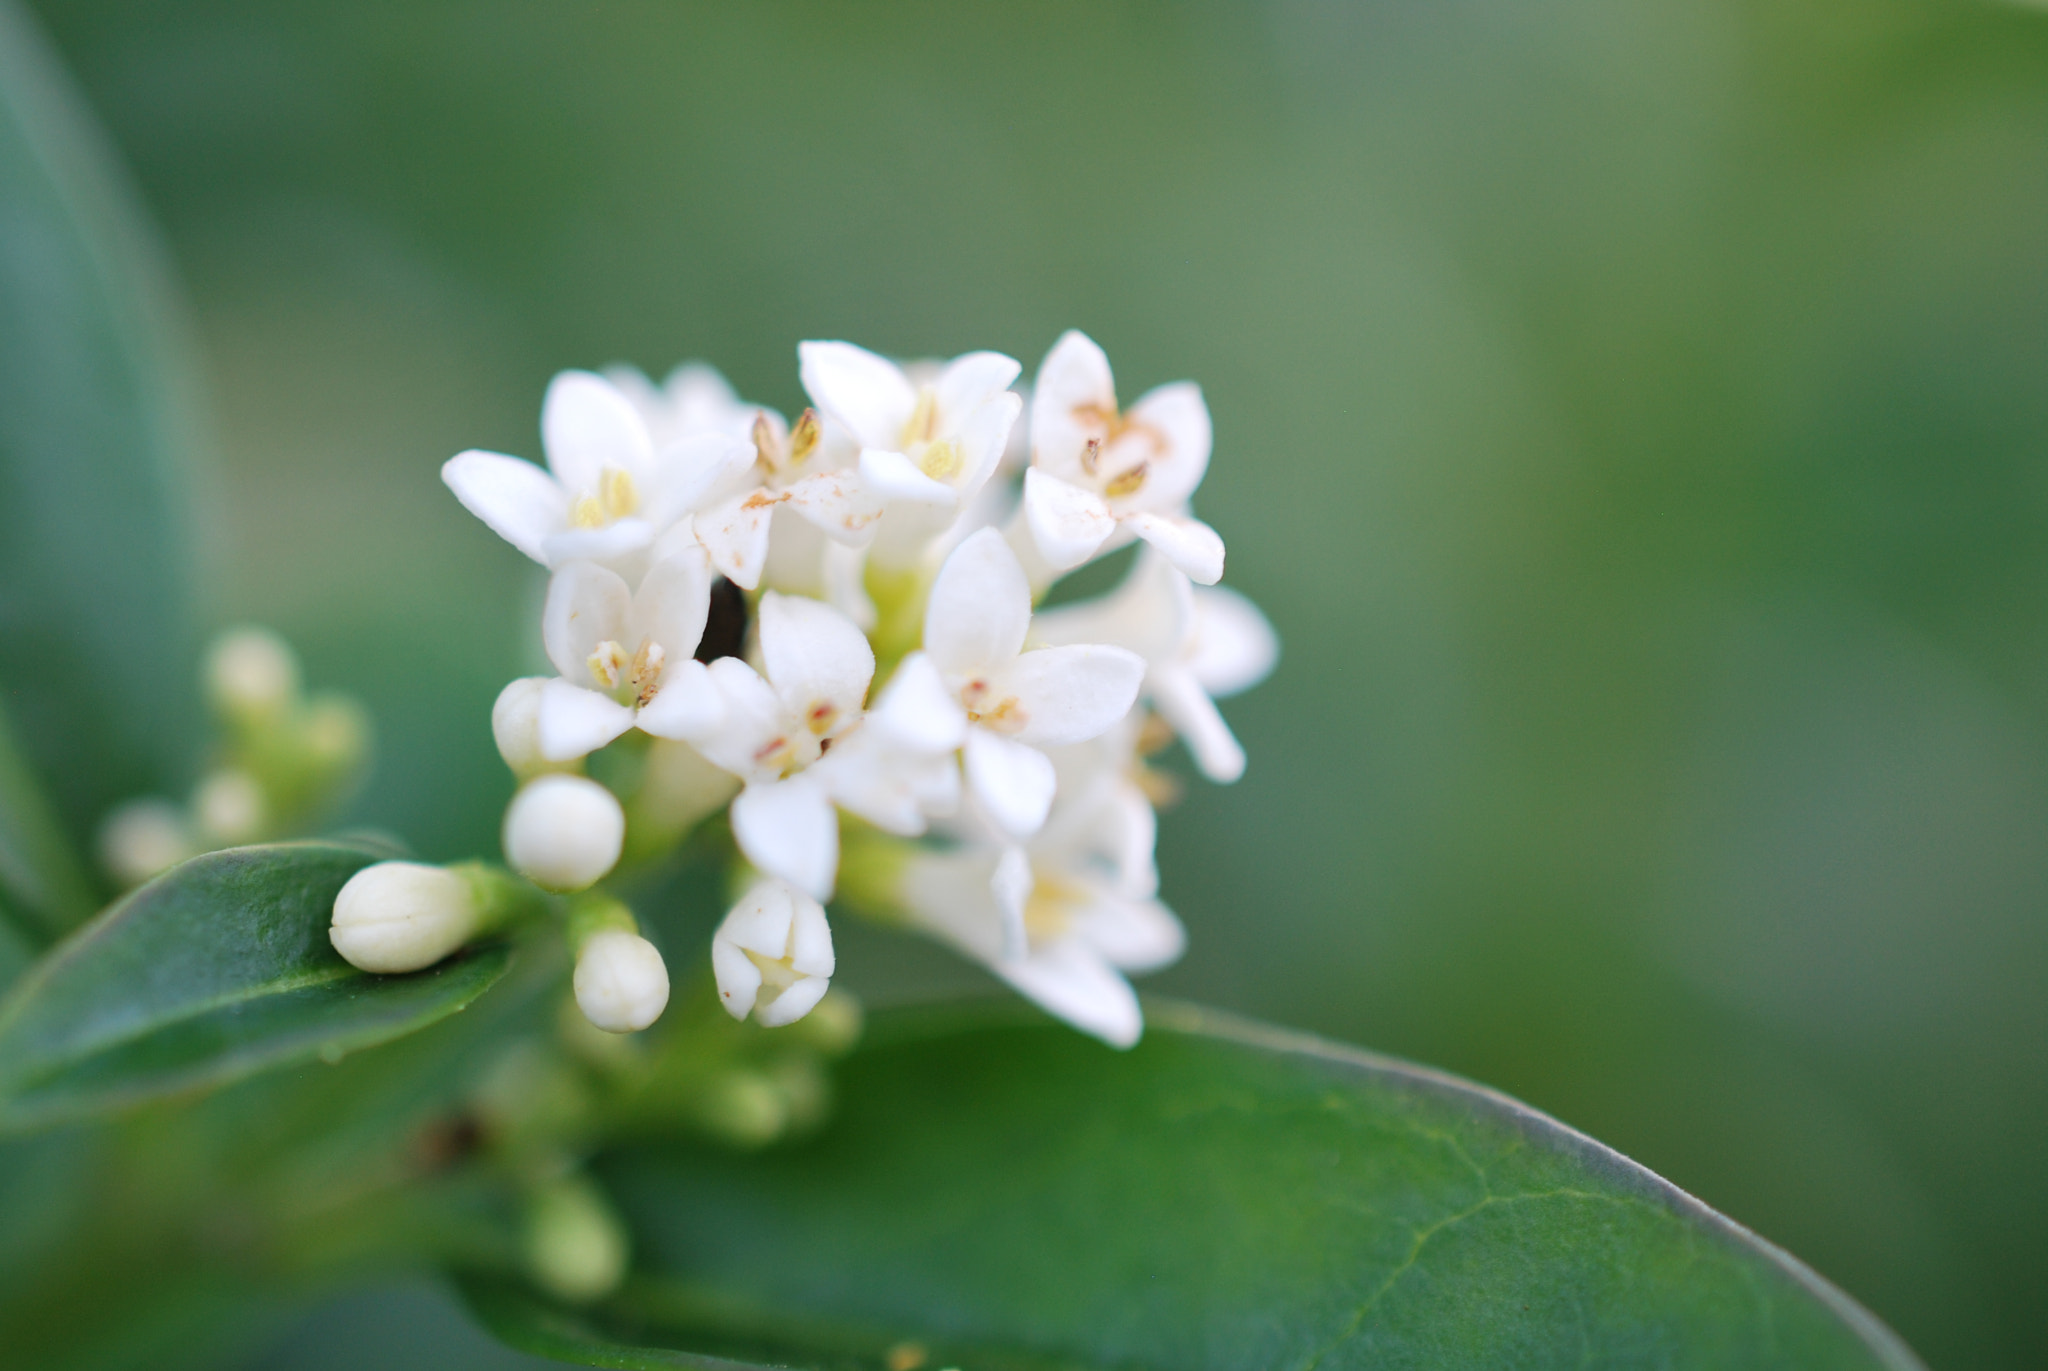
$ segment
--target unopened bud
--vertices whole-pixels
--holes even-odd
[[[724,1072],[707,1085],[697,1101],[694,1113],[699,1125],[723,1141],[737,1147],[760,1147],[776,1141],[789,1127],[789,1099],[767,1075],[753,1069]]]
[[[569,1303],[587,1303],[611,1293],[621,1283],[627,1269],[628,1239],[623,1225],[603,1193],[585,1177],[573,1176],[544,1184],[529,1198],[525,1229],[524,1253],[529,1274],[545,1291]]]
[[[736,1020],[751,1014],[764,1026],[786,1025],[803,1017],[825,996],[835,964],[830,930],[822,905],[785,882],[771,877],[755,884],[730,911],[713,937],[712,960],[721,1003]]]
[[[179,807],[164,799],[145,799],[125,803],[107,816],[99,831],[98,846],[102,864],[123,888],[137,885],[201,851]]]
[[[480,930],[480,912],[469,880],[446,868],[405,861],[387,861],[360,869],[342,888],[335,899],[330,940],[343,958],[363,971],[385,974],[411,972],[430,966],[454,952]]]
[[[513,680],[501,692],[492,708],[493,735],[501,757],[516,776],[523,781],[545,773],[574,770],[578,761],[563,763],[549,761],[541,753],[539,743],[539,710],[541,695],[550,678],[530,677]]]
[[[592,1025],[611,1033],[637,1032],[658,1020],[668,1001],[670,988],[664,961],[654,945],[636,933],[619,929],[604,929],[586,939],[579,950],[572,984],[579,1008]]]
[[[609,791],[596,782],[580,776],[550,775],[531,780],[520,790],[505,813],[502,838],[505,855],[512,866],[540,887],[559,892],[583,890],[604,877],[619,860],[626,825],[622,808]]]
[[[220,844],[235,845],[255,841],[261,837],[269,821],[269,809],[261,784],[248,772],[234,768],[224,768],[206,776],[194,791],[192,809],[202,837]]]
[[[227,630],[215,639],[206,655],[205,678],[208,699],[218,711],[232,719],[258,720],[274,716],[289,706],[299,692],[300,674],[296,655],[283,639],[269,630],[257,627],[244,627]]]
[[[327,775],[343,775],[360,765],[368,751],[370,728],[368,718],[361,705],[349,697],[329,694],[314,698],[304,715],[303,738],[306,749]]]

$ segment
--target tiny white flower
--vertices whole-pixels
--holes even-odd
[[[126,802],[110,813],[102,823],[98,836],[98,850],[102,863],[123,889],[137,885],[204,850],[192,832],[182,809],[165,799],[150,798]]]
[[[1211,421],[1199,388],[1192,382],[1171,383],[1148,392],[1127,412],[1119,410],[1110,366],[1101,349],[1081,332],[1068,331],[1049,352],[1034,382],[1030,426],[1033,460],[1025,476],[1024,513],[1038,549],[1052,567],[1063,570],[1082,564],[1121,536],[1137,536],[1152,544],[1195,581],[1212,585],[1223,575],[1224,545],[1214,530],[1188,513],[1188,500],[1206,472],[1212,441]]]
[[[1031,623],[1031,592],[1023,568],[999,532],[985,528],[966,539],[947,559],[931,589],[924,629],[924,651],[970,723],[963,745],[968,784],[998,826],[1018,837],[1034,832],[1044,821],[1056,787],[1053,765],[1040,749],[1080,742],[1104,734],[1128,713],[1144,676],[1144,661],[1126,648],[1102,645],[1070,645],[1024,650]]]
[[[1270,674],[1278,655],[1278,640],[1265,616],[1244,597],[1223,587],[1196,587],[1155,549],[1142,551],[1125,582],[1108,596],[1043,612],[1034,622],[1034,632],[1051,643],[1102,642],[1128,647],[1146,660],[1144,692],[1188,746],[1199,767],[1211,780],[1226,783],[1239,779],[1245,767],[1244,752],[1213,702],[1253,686]]]
[[[525,784],[507,808],[501,840],[508,863],[537,885],[559,892],[582,890],[603,878],[615,866],[622,851],[625,823],[623,811],[616,798],[599,783],[580,776],[547,774]]]
[[[547,469],[501,454],[479,451],[461,452],[442,466],[443,479],[463,505],[526,555],[550,568],[581,558],[636,572],[657,538],[697,506],[707,493],[753,460],[751,445],[718,432],[678,440],[658,450],[638,409],[611,382],[589,372],[566,371],[553,378],[544,401],[542,424]]]
[[[505,686],[494,703],[492,711],[493,737],[502,758],[517,778],[523,781],[547,772],[574,768],[574,762],[552,762],[540,752],[539,719],[541,702],[546,688],[556,679],[548,677],[517,678]]]
[[[652,943],[635,933],[618,928],[605,928],[590,935],[579,948],[573,979],[573,990],[580,1010],[593,1025],[609,1033],[625,1033],[643,1030],[659,1019],[669,998],[670,984],[662,956]]]
[[[875,712],[875,727],[866,727],[865,696],[874,672],[874,653],[861,631],[844,615],[819,601],[767,592],[759,604],[759,645],[766,676],[734,657],[696,666],[677,686],[679,733],[713,763],[746,782],[730,813],[739,849],[759,868],[822,900],[830,897],[838,865],[837,803],[891,832],[922,833],[926,814],[947,809],[958,793],[950,751],[958,745],[959,711],[933,685],[928,666],[906,661]]]
[[[764,1026],[781,1026],[802,1018],[826,995],[835,964],[830,929],[821,904],[782,880],[771,878],[755,883],[728,912],[712,942],[712,962],[722,1005],[736,1019],[744,1020],[750,1012]]]
[[[234,767],[224,767],[209,773],[195,788],[192,799],[192,810],[201,836],[219,845],[237,845],[256,841],[262,837],[271,820],[270,807],[261,783],[247,771]]]
[[[1021,368],[1015,360],[992,352],[968,353],[938,367],[926,384],[916,384],[897,363],[847,342],[809,341],[799,346],[802,382],[817,408],[844,428],[859,445],[858,471],[867,494],[885,508],[874,552],[883,565],[906,565],[959,517],[997,469],[1023,403],[1009,388]]]
[[[205,669],[207,697],[217,711],[231,719],[256,720],[277,716],[296,699],[300,689],[300,671],[296,654],[278,634],[260,627],[240,627],[223,632],[208,648]]]
[[[1119,1048],[1134,1044],[1142,1032],[1142,1011],[1124,974],[1156,970],[1179,958],[1186,938],[1177,918],[1154,898],[1149,880],[1150,812],[1139,812],[1107,791],[1090,789],[1083,803],[1063,802],[1042,831],[1020,847],[988,844],[913,855],[901,877],[900,898],[915,922],[976,959],[1053,1014]],[[1133,848],[1146,847],[1145,861],[1132,862]]]
[[[567,762],[600,748],[636,725],[654,736],[677,737],[679,695],[666,695],[663,688],[690,667],[708,617],[711,578],[699,549],[689,547],[657,557],[634,590],[616,573],[593,562],[569,562],[552,575],[543,609],[543,643],[561,677],[542,686],[535,709],[535,743],[544,762]]]
[[[329,939],[342,958],[361,970],[383,974],[407,973],[431,966],[457,950],[479,930],[480,913],[468,880],[447,868],[404,861],[386,861],[360,869],[336,894]]]

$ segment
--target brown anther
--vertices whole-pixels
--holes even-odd
[[[789,461],[791,465],[799,464],[809,457],[816,448],[821,438],[821,425],[815,410],[807,407],[800,416],[791,434],[789,452]]]
[[[765,744],[754,753],[753,760],[757,763],[765,763],[778,754],[788,749],[788,740],[784,737],[778,736]]]
[[[830,703],[821,701],[813,705],[806,714],[807,725],[814,734],[821,736],[829,730],[839,713],[838,709]]]
[[[1097,474],[1102,446],[1102,440],[1098,438],[1089,438],[1086,443],[1080,456],[1080,464],[1084,473],[1092,477]]]
[[[781,444],[765,412],[757,412],[750,435],[755,448],[758,460],[772,472],[779,471],[783,465]]]

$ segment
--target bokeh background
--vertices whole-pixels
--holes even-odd
[[[1194,376],[1215,412],[1218,454],[1197,506],[1229,539],[1231,581],[1266,607],[1286,643],[1278,676],[1228,709],[1254,760],[1235,789],[1194,788],[1161,833],[1166,894],[1194,931],[1190,956],[1153,986],[1440,1065],[1511,1091],[1616,1146],[1807,1259],[1895,1325],[1938,1369],[2048,1366],[2048,324],[2048,10],[1957,0],[1261,0],[1247,3],[755,4],[397,0],[34,0],[165,239],[199,343],[214,435],[208,619],[269,622],[302,646],[315,683],[359,691],[381,726],[380,769],[355,811],[439,858],[492,850],[506,779],[486,724],[497,687],[532,663],[537,572],[463,513],[437,482],[438,463],[469,445],[536,455],[540,391],[559,367],[714,359],[748,396],[796,409],[795,340],[839,336],[902,355],[997,347],[1034,364],[1064,326],[1103,341],[1127,390]],[[499,1366],[412,1288],[318,1312],[265,1365],[361,1365],[364,1345]],[[879,1000],[973,981],[937,953],[849,931],[843,981]]]

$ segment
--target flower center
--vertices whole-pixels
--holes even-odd
[[[1030,944],[1037,946],[1058,940],[1069,932],[1088,896],[1081,887],[1055,877],[1037,876],[1023,912],[1026,937]]]
[[[665,659],[665,648],[650,639],[643,639],[635,652],[629,655],[616,640],[601,641],[587,659],[586,664],[591,674],[605,689],[616,691],[623,687],[631,693],[637,706],[645,706],[657,692]]]
[[[1028,723],[1029,716],[1016,696],[1000,696],[985,678],[973,678],[961,689],[960,698],[970,723],[979,725],[1000,733],[1011,734],[1019,731]]]
[[[589,529],[602,527],[614,521],[637,513],[641,503],[637,487],[630,473],[621,468],[608,466],[601,471],[596,492],[583,494],[571,505],[570,520],[574,527]]]

